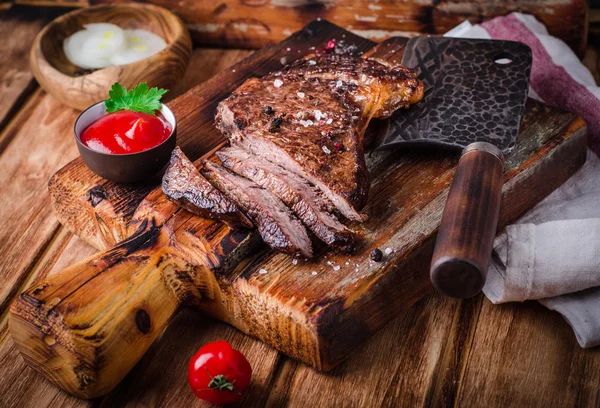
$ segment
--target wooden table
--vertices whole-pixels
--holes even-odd
[[[0,406],[16,407],[73,406],[163,406],[167,407],[208,406],[194,397],[186,384],[187,361],[202,344],[224,338],[247,356],[254,370],[253,381],[240,407],[316,407],[481,406],[598,406],[600,402],[600,349],[584,350],[579,347],[570,328],[561,316],[542,307],[536,302],[495,306],[482,296],[462,301],[445,298],[433,292],[377,334],[344,363],[327,374],[319,373],[220,322],[191,311],[182,312],[113,393],[94,401],[84,401],[68,395],[47,382],[26,365],[15,348],[7,329],[7,310],[13,299],[32,282],[93,254],[95,250],[85,244],[58,223],[50,208],[47,181],[54,172],[78,155],[71,129],[78,112],[64,107],[36,86],[28,67],[29,45],[38,30],[58,12],[15,8],[0,16],[0,37],[5,41],[0,51],[0,214],[3,222],[0,226],[0,372]],[[168,95],[171,99],[251,53],[243,50],[196,49],[189,69],[182,83]],[[598,77],[597,50],[591,48],[585,61]]]

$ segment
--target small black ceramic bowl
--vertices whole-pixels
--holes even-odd
[[[83,144],[80,139],[81,133],[95,121],[108,114],[103,101],[93,105],[81,113],[75,123],[74,130],[76,143],[80,154],[84,162],[94,173],[108,180],[124,183],[134,183],[151,177],[159,171],[169,162],[170,156],[176,144],[176,122],[174,114],[166,105],[162,104],[160,112],[173,128],[169,137],[162,143],[145,151],[127,154],[110,154],[93,150]]]

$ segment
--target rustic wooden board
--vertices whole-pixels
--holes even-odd
[[[219,304],[208,301],[199,303],[200,308],[269,343],[285,353],[321,369],[329,369],[393,317],[423,296],[430,288],[427,272],[433,241],[457,158],[445,152],[414,151],[370,154],[369,161],[373,178],[371,200],[366,210],[372,215],[370,222],[356,227],[364,238],[352,257],[338,255],[321,247],[319,260],[293,266],[289,257],[266,251],[251,258],[234,271],[216,275],[220,287]],[[577,116],[530,102],[523,122],[518,148],[509,159],[500,224],[504,225],[513,220],[559,185],[585,161],[585,125]],[[248,75],[260,75],[278,66],[280,56],[301,56],[313,45],[321,45],[332,36],[365,51],[373,45],[324,22],[317,22],[282,44],[260,51],[225,73],[192,90],[171,104],[180,122],[180,143],[193,159],[218,144],[221,139],[212,126],[215,105]],[[50,184],[59,219],[95,247],[104,248],[127,236],[132,215],[142,197],[152,189],[151,183],[141,186],[120,186],[95,178],[80,161],[75,161],[60,171]],[[169,222],[186,241],[184,245],[203,247],[198,218],[179,211]],[[405,39],[393,39],[375,50],[378,56],[390,59],[399,58]],[[368,254],[373,247],[392,248],[392,252],[381,265],[369,261]],[[156,191],[146,203],[161,202],[160,192]],[[328,262],[340,265],[337,272]],[[260,268],[267,269],[267,274],[258,274]],[[145,216],[152,214],[140,211]]]
[[[419,32],[442,34],[467,19],[476,24],[493,17],[516,11],[533,14],[548,27],[550,33],[566,41],[578,54],[583,55],[587,36],[587,17],[588,9],[586,0],[560,0],[556,1],[530,0],[479,0],[467,2],[452,0],[382,0],[375,2],[368,0],[279,0],[275,1],[261,0],[197,0],[191,1],[169,0],[145,0],[174,11],[186,22],[197,44],[225,47],[256,48],[279,42],[318,16],[374,41],[381,41],[390,37]],[[116,0],[13,0],[18,4],[67,6],[71,7],[123,1]]]

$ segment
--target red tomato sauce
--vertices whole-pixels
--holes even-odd
[[[141,152],[152,148],[164,142],[169,136],[172,130],[171,125],[158,111],[156,115],[123,110],[118,112],[110,113],[94,122],[82,132],[80,139],[83,144],[93,150],[105,153],[118,154],[127,154]]]

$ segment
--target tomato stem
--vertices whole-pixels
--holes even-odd
[[[213,377],[208,385],[209,389],[215,389],[221,391],[226,390],[232,392],[236,392],[233,383],[228,380],[224,375],[218,375],[214,377]]]

